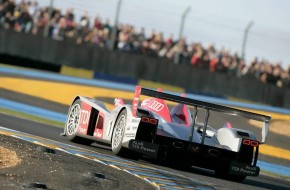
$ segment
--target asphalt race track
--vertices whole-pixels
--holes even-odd
[[[212,172],[203,170],[201,169],[193,168],[186,171],[182,171],[157,165],[149,162],[145,160],[140,160],[136,162],[141,165],[143,164],[169,171],[173,173],[183,175],[189,178],[194,179],[211,184],[214,188],[219,189],[235,189],[239,190],[252,189],[277,189],[285,190],[290,188],[290,182],[275,178],[262,175],[258,177],[249,177],[242,183],[238,183],[216,178]],[[0,126],[6,127],[12,129],[19,131],[46,138],[72,145],[95,151],[102,154],[108,155],[112,155],[112,153],[109,149],[98,147],[81,145],[69,142],[66,138],[59,135],[62,131],[62,129],[44,124],[40,124],[32,121],[26,120],[3,114],[0,114],[1,121],[0,122]]]
[[[290,182],[286,180],[268,176],[262,174],[258,177],[248,177],[244,182],[240,183],[232,182],[217,178],[214,176],[213,172],[201,169],[195,168],[191,168],[185,171],[155,164],[151,161],[145,160],[140,160],[138,161],[134,161],[138,163],[137,164],[150,166],[156,168],[168,171],[172,173],[184,176],[189,179],[198,180],[210,185],[212,187],[216,189],[235,189],[239,190],[252,189],[278,189],[285,190],[290,188]],[[114,156],[113,155],[109,148],[103,147],[96,147],[95,145],[89,146],[81,145],[69,142],[65,137],[60,136],[60,134],[63,130],[63,129],[56,127],[27,120],[4,114],[0,114],[0,126],[22,132],[41,137],[76,146],[97,152],[106,155]],[[22,94],[0,89],[0,96],[14,100],[26,102],[26,103],[31,102],[31,104],[37,105],[42,107],[48,109],[64,113],[68,110],[68,106],[61,104],[56,103]]]

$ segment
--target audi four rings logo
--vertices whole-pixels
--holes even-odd
[[[153,110],[158,112],[162,110],[164,107],[165,106],[161,103],[155,100],[145,100],[142,102],[142,106],[145,106]]]

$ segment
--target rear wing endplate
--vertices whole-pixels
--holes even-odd
[[[166,100],[178,103],[194,106],[196,111],[196,107],[201,108],[207,110],[207,116],[206,116],[208,119],[209,110],[220,112],[222,112],[229,115],[233,115],[245,117],[245,118],[254,120],[262,122],[264,122],[264,125],[262,131],[262,142],[260,143],[265,143],[267,136],[270,124],[271,116],[264,115],[246,111],[221,105],[202,101],[188,98],[174,95],[172,94],[161,92],[145,88],[143,88],[140,86],[136,86],[134,99],[133,100],[133,116],[136,116],[136,113],[140,96],[140,95],[144,95],[157,98]],[[205,132],[206,128],[206,125],[203,131]]]

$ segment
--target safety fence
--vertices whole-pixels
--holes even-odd
[[[212,73],[206,70],[195,68],[190,65],[177,65],[168,60],[149,56],[113,51],[94,46],[93,44],[87,44],[77,45],[74,40],[57,41],[46,38],[40,35],[35,35],[20,33],[10,30],[2,30],[0,32],[0,54],[12,57],[30,59],[32,64],[26,64],[22,65],[37,68],[43,68],[49,70],[51,69],[67,75],[72,75],[80,77],[102,79],[110,80],[132,84],[142,84],[151,87],[159,85],[165,86],[169,90],[191,92],[217,96],[232,97],[259,102],[270,105],[281,107],[290,108],[290,100],[286,97],[290,97],[290,90],[286,88],[279,88],[275,86],[263,84],[255,79],[245,78],[240,78],[220,73]]]

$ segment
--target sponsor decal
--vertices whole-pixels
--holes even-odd
[[[171,118],[168,108],[166,105],[165,101],[162,99],[153,98],[150,98],[146,99],[142,102],[141,107],[148,109],[155,112],[162,117],[168,122],[170,122],[172,121]]]
[[[191,147],[192,152],[200,152],[200,150],[199,146],[192,146],[192,149]]]
[[[103,130],[101,129],[96,129],[94,133],[94,136],[98,138],[102,138],[103,134]]]
[[[140,119],[132,119],[131,122],[134,123],[139,123],[140,121]]]
[[[133,126],[132,129],[134,131],[136,131],[138,128],[138,126]]]
[[[90,115],[90,111],[85,110],[81,110],[80,117],[80,121],[81,125],[87,125],[89,123]]]
[[[138,127],[139,122],[140,124],[140,119],[136,119],[136,120],[133,121],[133,120],[129,123],[126,129],[129,130],[131,129],[136,130]]]
[[[158,154],[159,146],[160,145],[144,142],[136,140],[130,140],[129,144],[129,148],[144,155],[146,155],[153,158],[156,158]]]
[[[164,104],[163,104],[159,102],[154,99],[147,99],[143,101],[141,106],[144,107],[150,108],[151,109],[157,112],[161,111],[164,107]]]
[[[252,176],[258,176],[260,171],[260,168],[255,166],[250,165],[236,162],[231,162],[231,164],[229,170],[229,174],[235,175]]]
[[[88,124],[90,119],[91,111],[91,106],[84,102],[82,102],[81,107],[83,109],[81,109],[79,117],[80,117],[79,126],[79,133],[86,134],[87,132]]]
[[[79,127],[79,131],[78,129],[79,133],[86,133],[86,129],[85,129],[81,127]]]
[[[130,134],[125,134],[126,137],[131,138],[135,138],[135,134],[133,133],[128,133]]]

